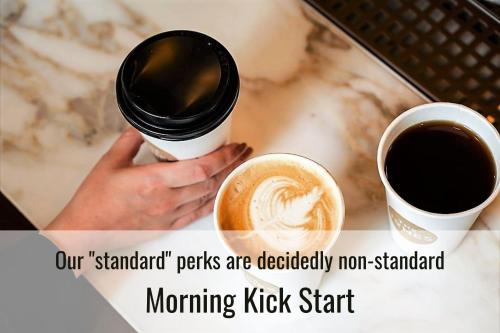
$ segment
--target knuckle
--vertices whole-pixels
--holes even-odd
[[[197,202],[198,207],[201,206],[207,202],[210,196],[210,195],[206,194],[208,195],[205,195],[199,198]]]
[[[210,176],[210,169],[207,165],[203,164],[198,164],[196,165],[195,165],[193,170],[194,174],[194,178],[202,181],[208,179]]]
[[[161,205],[154,205],[150,207],[148,211],[148,215],[152,217],[157,217],[161,216],[165,214],[165,208]]]
[[[176,208],[177,204],[176,200],[172,198],[170,198],[166,200],[165,201],[163,204],[163,208],[165,212],[168,212],[174,210]]]
[[[175,207],[175,202],[171,200],[167,199],[168,200],[161,201],[157,203],[150,206],[148,212],[150,216],[157,217],[162,216],[168,213],[174,209]]]
[[[218,186],[217,178],[213,177],[205,181],[205,190],[210,193],[216,191]]]
[[[154,195],[156,193],[163,187],[163,185],[159,178],[155,177],[144,177],[144,179],[140,187],[139,192],[141,195],[146,196]]]

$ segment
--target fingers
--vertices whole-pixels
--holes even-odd
[[[109,150],[103,157],[103,162],[108,163],[115,167],[127,166],[131,164],[133,159],[134,158],[143,142],[143,138],[140,134],[135,128],[130,127],[125,129]]]
[[[177,217],[173,217],[173,223],[171,219],[166,219],[162,221],[151,223],[146,224],[141,227],[145,230],[175,230],[184,227],[200,218],[209,214],[213,209],[215,198],[212,197],[199,204],[198,205],[198,201],[192,202],[187,204],[182,208],[178,208],[186,212],[182,214],[179,213]]]
[[[207,181],[175,189],[169,193],[170,199],[174,198],[173,205],[178,207],[169,213],[161,221],[144,226],[144,228],[154,230],[180,228],[209,213],[213,207],[213,202],[218,189],[227,175],[249,157],[253,151],[251,148],[247,148],[234,162],[216,175],[212,177]],[[174,219],[174,224],[170,223]]]
[[[145,167],[159,174],[164,180],[166,185],[170,187],[180,187],[205,181],[230,165],[244,153],[247,147],[246,144],[235,144],[233,143],[220,148],[216,151],[202,157],[195,159],[166,163],[155,163]]]
[[[179,218],[172,223],[171,228],[173,230],[179,229],[184,227],[201,218],[209,214],[213,211],[214,203],[215,199],[212,199],[199,208]]]
[[[175,220],[181,217],[194,211],[203,206],[208,202],[214,199],[216,195],[216,193],[211,193],[208,195],[206,195],[197,199],[184,204],[178,207],[171,215],[171,220]]]
[[[174,189],[173,193],[176,197],[177,203],[182,204],[201,198],[209,196],[216,193],[219,188],[226,177],[238,166],[242,163],[250,156],[253,151],[252,148],[247,147],[240,156],[228,166],[219,172],[215,175],[204,181],[194,184]]]

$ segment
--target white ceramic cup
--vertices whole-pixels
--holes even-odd
[[[307,158],[292,154],[275,153],[258,156],[245,162],[230,173],[221,186],[217,194],[214,207],[214,222],[218,237],[228,251],[233,255],[238,255],[228,242],[224,233],[226,232],[220,229],[218,218],[221,201],[221,196],[234,178],[248,168],[261,167],[257,165],[263,162],[282,161],[287,161],[294,162],[322,178],[332,190],[331,194],[336,205],[334,221],[335,221],[335,229],[327,231],[332,233],[331,239],[323,249],[317,249],[328,256],[339,235],[344,221],[345,209],[343,197],[340,189],[331,175],[326,169],[317,163]],[[246,277],[252,285],[262,288],[268,292],[274,293],[280,288],[284,288],[288,290],[299,290],[300,288],[307,287],[313,289],[318,287],[325,271],[308,269],[304,270],[272,270],[260,269],[252,264],[252,268],[244,272]]]
[[[149,147],[152,152],[158,159],[170,161],[196,158],[207,154],[214,151],[230,141],[229,140],[231,120],[231,115],[229,115],[221,124],[211,131],[199,137],[187,140],[171,141],[157,138],[141,133],[145,140],[149,143]]]
[[[385,188],[386,194],[390,227],[393,239],[402,249],[408,252],[416,251],[435,254],[441,251],[449,252],[454,250],[460,243],[482,210],[494,200],[500,189],[499,181],[500,169],[500,137],[497,131],[483,116],[469,108],[462,105],[450,103],[431,103],[415,107],[401,114],[387,127],[379,143],[377,157],[378,171]],[[496,183],[494,189],[489,197],[479,205],[471,209],[461,212],[449,214],[440,214],[425,211],[415,207],[402,199],[390,185],[384,170],[386,155],[393,141],[406,129],[419,123],[438,120],[449,121],[468,128],[482,139],[489,148],[493,156],[496,166]]]

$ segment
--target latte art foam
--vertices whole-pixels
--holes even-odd
[[[253,194],[250,206],[250,213],[251,221],[255,229],[264,229],[265,226],[273,226],[279,229],[294,227],[300,227],[310,223],[314,223],[310,214],[322,196],[323,192],[319,187],[315,187],[308,193],[293,197],[293,193],[300,191],[300,183],[288,177],[276,176],[267,179],[257,186],[256,190]],[[320,223],[325,221],[321,218]]]
[[[265,179],[262,183],[258,185],[252,196],[250,207],[250,220],[255,231],[267,231],[258,233],[260,237],[274,249],[281,251],[286,251],[293,248],[297,250],[302,250],[311,242],[309,230],[321,230],[325,228],[325,218],[322,213],[321,206],[317,204],[321,199],[323,195],[323,191],[318,187],[314,187],[310,192],[300,195],[296,195],[300,190],[301,184],[292,178],[280,176],[276,176]]]
[[[335,218],[337,212],[334,204],[333,191],[328,181],[311,171],[296,163],[288,161],[265,161],[251,166],[234,177],[228,185],[221,197],[218,212],[219,225],[222,230],[239,231],[231,234],[231,245],[245,251],[264,250],[281,253],[294,250],[305,251],[313,251],[323,248],[329,241],[336,223]]]

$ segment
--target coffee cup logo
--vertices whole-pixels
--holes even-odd
[[[431,232],[414,224],[408,220],[403,217],[398,213],[389,205],[389,212],[390,218],[393,224],[402,236],[408,240],[415,243],[420,244],[431,244],[437,240],[437,236]]]

